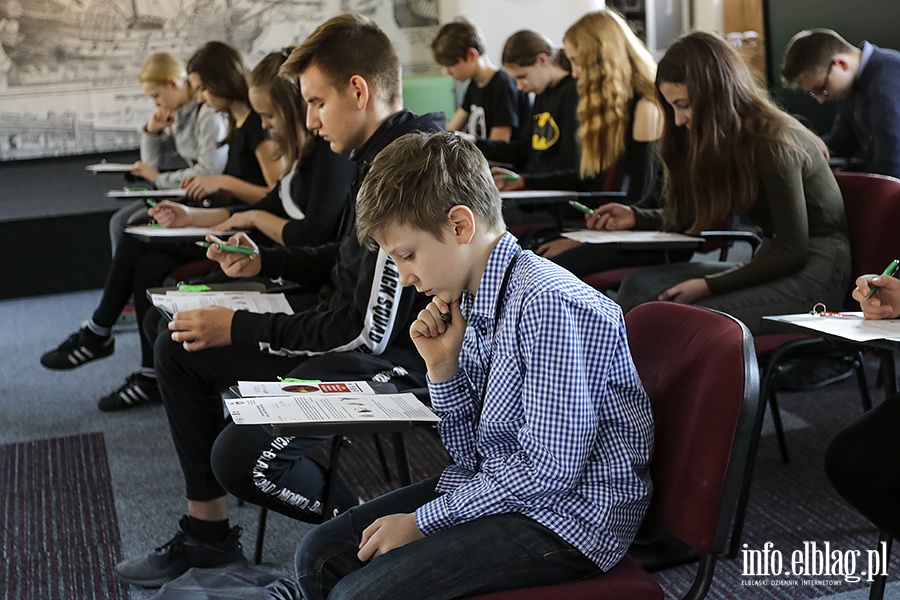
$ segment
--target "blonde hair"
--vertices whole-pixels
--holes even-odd
[[[584,177],[594,176],[615,164],[624,152],[627,136],[631,135],[630,105],[638,98],[654,102],[656,97],[654,83],[657,65],[649,52],[622,17],[612,10],[601,10],[585,14],[569,27],[563,39],[577,51],[581,72],[577,81],[579,100],[577,111],[579,122],[578,134],[581,147],[580,173]]]
[[[158,52],[153,54],[148,58],[139,74],[139,81],[143,83],[148,82],[161,84],[165,84],[171,79],[175,79],[183,82],[187,82],[187,71],[184,63],[174,56],[166,52]]]

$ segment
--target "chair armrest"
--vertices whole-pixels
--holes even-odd
[[[748,244],[751,249],[751,256],[755,256],[756,252],[762,241],[761,237],[755,233],[747,231],[701,231],[698,235],[706,240],[706,242],[717,243],[726,243],[743,242]]]

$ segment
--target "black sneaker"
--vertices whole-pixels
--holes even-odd
[[[124,384],[108,395],[101,398],[98,403],[98,408],[102,411],[107,412],[120,411],[151,403],[160,403],[161,397],[155,379],[143,376],[138,371],[128,376]]]
[[[194,567],[207,568],[245,562],[240,541],[240,527],[233,527],[226,538],[220,542],[213,543],[200,541],[187,532],[188,524],[188,516],[183,516],[179,523],[180,529],[170,541],[146,555],[118,563],[115,568],[115,573],[121,581],[142,587],[155,588],[175,579]]]
[[[76,368],[91,361],[111,355],[114,351],[114,337],[101,338],[84,327],[70,336],[54,350],[46,353],[41,357],[40,361],[43,366],[50,369],[65,370]]]

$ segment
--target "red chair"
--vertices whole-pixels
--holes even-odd
[[[888,176],[840,171],[835,176],[842,193],[847,223],[851,257],[851,272],[854,277],[868,273],[880,273],[895,258],[900,257],[895,240],[896,223],[900,221],[900,180]],[[782,459],[786,463],[789,458],[777,400],[775,379],[779,364],[801,353],[817,352],[841,356],[855,372],[861,396],[861,404],[864,411],[871,409],[872,405],[861,352],[856,347],[836,347],[818,338],[797,334],[769,333],[754,336],[760,363],[764,369],[760,387],[761,399],[769,404]],[[741,499],[732,540],[740,539],[748,497]],[[850,297],[855,284],[851,284],[848,288],[843,307],[834,307],[858,311],[858,304]],[[729,555],[737,556],[739,548],[734,540]],[[749,481],[744,490],[749,493]]]
[[[652,302],[638,306],[625,316],[629,343],[636,367],[652,403],[655,422],[655,440],[651,471],[655,490],[648,517],[700,553],[701,559],[693,585],[683,598],[703,599],[711,585],[718,556],[725,552],[733,519],[747,471],[752,470],[762,412],[758,397],[758,371],[752,337],[744,325],[730,316],[704,308],[670,303]],[[661,600],[664,594],[652,576],[628,556],[607,573],[583,580],[477,596],[477,600],[593,600],[601,598],[626,598],[630,600]]]

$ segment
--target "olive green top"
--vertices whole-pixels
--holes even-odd
[[[847,230],[841,193],[833,174],[824,156],[809,135],[795,134],[792,138],[809,154],[809,161],[803,157],[778,155],[765,148],[758,152],[757,161],[759,176],[759,198],[746,212],[752,222],[761,228],[765,242],[752,260],[735,268],[706,277],[711,293],[715,295],[769,282],[792,274],[804,268],[807,262],[809,237],[846,235]],[[663,209],[647,209],[635,208],[636,229],[663,229]]]

